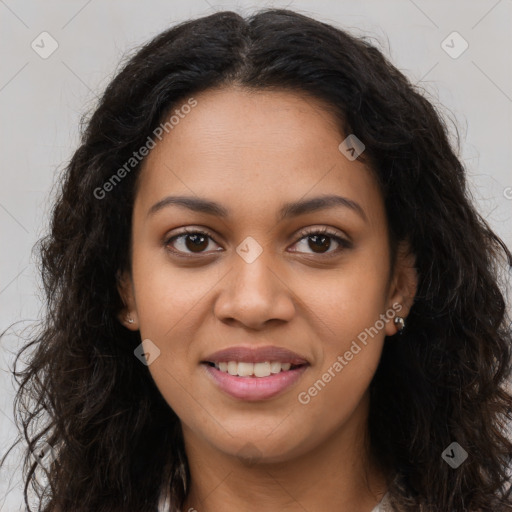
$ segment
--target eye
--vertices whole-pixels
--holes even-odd
[[[319,229],[314,229],[304,230],[300,232],[301,239],[296,243],[299,244],[304,241],[308,248],[309,248],[316,254],[336,254],[345,249],[352,247],[352,243],[349,241],[343,238],[336,232],[331,231],[327,228],[323,228]],[[332,248],[332,239],[337,244],[338,248],[332,251],[328,250]],[[302,252],[300,251],[291,251],[294,252]]]
[[[210,234],[204,231],[184,229],[181,233],[166,239],[165,245],[171,251],[179,256],[189,254],[200,254],[204,252],[210,244],[210,240],[216,243]]]
[[[210,233],[204,231],[184,229],[183,231],[165,240],[164,244],[170,251],[179,256],[183,256],[187,257],[192,254],[204,254],[210,245],[210,240],[217,244]],[[331,231],[326,228],[303,230],[298,234],[301,237],[295,245],[299,244],[307,239],[307,246],[316,254],[336,254],[344,249],[352,247],[352,243],[342,237],[336,232]],[[331,240],[334,240],[338,247],[336,250],[329,251],[333,246]],[[215,249],[215,253],[224,249]],[[304,252],[294,250],[291,252]]]

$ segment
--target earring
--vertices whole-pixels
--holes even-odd
[[[401,334],[405,326],[405,321],[403,317],[397,316],[396,316],[394,320],[394,324],[396,325],[398,329],[398,333]]]
[[[134,318],[133,320],[129,314],[126,318],[127,320],[130,324],[134,323]]]

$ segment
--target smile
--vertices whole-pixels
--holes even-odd
[[[248,363],[244,362],[229,361],[216,363],[202,363],[208,376],[219,389],[233,398],[250,401],[259,401],[269,399],[282,393],[297,382],[309,365],[308,364],[294,365],[289,363],[271,362]]]
[[[230,361],[228,362],[210,363],[210,365],[214,365],[218,370],[233,376],[248,377],[256,377],[258,378],[267,377],[274,374],[278,374],[284,371],[288,371],[291,369],[295,369],[302,365],[293,365],[290,363],[282,363],[277,361],[273,362],[268,361],[255,363]]]

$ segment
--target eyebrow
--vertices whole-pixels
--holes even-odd
[[[367,217],[362,207],[356,202],[348,198],[337,195],[326,195],[304,200],[287,203],[279,210],[277,217],[277,222],[317,211],[340,206],[350,209],[359,215],[363,220],[368,221]],[[230,211],[223,206],[213,201],[202,198],[187,196],[167,196],[153,205],[149,210],[147,215],[150,216],[155,214],[165,208],[172,205],[185,208],[193,211],[223,218],[229,217]]]

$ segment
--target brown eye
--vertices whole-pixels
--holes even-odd
[[[186,248],[194,252],[200,252],[204,250],[208,247],[208,237],[201,234],[188,234],[184,236]]]
[[[338,253],[344,249],[352,247],[351,242],[341,237],[336,233],[330,231],[324,228],[325,229],[306,231],[301,232],[302,238],[296,243],[299,244],[302,242],[306,249],[310,249],[310,251],[293,251],[294,252],[302,252],[311,253],[311,251],[316,254],[322,255],[324,254],[329,255]],[[333,239],[335,243],[335,249],[330,251]],[[307,244],[305,243],[307,239]]]
[[[323,235],[318,235],[309,235],[308,245],[314,252],[318,252],[322,253],[330,248],[331,244],[331,237]]]
[[[201,254],[209,247],[210,241],[214,242],[210,235],[204,232],[198,231],[188,231],[174,236],[168,239],[165,243],[166,247],[170,247],[170,250],[176,253],[191,254]]]

